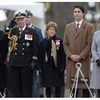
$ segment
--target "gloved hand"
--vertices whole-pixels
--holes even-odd
[[[97,59],[96,62],[99,67],[100,67],[100,59]]]
[[[61,75],[63,75],[64,74],[64,70],[66,69],[62,68],[61,67],[60,74]]]
[[[33,70],[37,69],[38,63],[36,62],[32,62],[29,68],[32,70]]]
[[[41,69],[38,70],[40,76],[43,76],[43,73]]]

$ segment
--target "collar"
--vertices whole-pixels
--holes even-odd
[[[32,24],[31,24],[27,27],[32,27]]]
[[[77,26],[77,23],[79,23],[80,27],[83,21],[83,19],[79,22],[75,21],[77,22],[75,22]]]
[[[48,35],[48,39],[51,40],[53,39],[55,42],[56,37],[56,33],[53,37],[49,37]]]
[[[26,27],[26,25],[21,29],[19,26],[19,32],[20,30],[24,31]]]

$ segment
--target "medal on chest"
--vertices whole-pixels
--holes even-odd
[[[27,47],[31,45],[30,44],[28,41],[26,44]]]
[[[33,38],[33,35],[29,34],[25,34],[25,40],[31,40],[32,42]]]

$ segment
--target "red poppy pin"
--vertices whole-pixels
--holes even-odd
[[[87,26],[82,26],[83,29],[87,28],[85,27]]]
[[[28,30],[25,30],[26,33],[28,33]]]

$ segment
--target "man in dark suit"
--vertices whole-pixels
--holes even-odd
[[[3,97],[5,92],[6,92],[5,89],[6,87],[7,89],[7,75],[6,77],[7,73],[7,63],[6,58],[8,51],[8,43],[7,39],[4,39],[3,36],[4,34],[2,33],[4,32],[0,30],[0,97]]]
[[[12,82],[12,88],[13,96],[16,97],[32,97],[32,70],[29,69],[33,69],[32,68],[37,66],[38,58],[38,49],[39,41],[35,30],[26,26],[26,17],[27,15],[25,11],[19,10],[14,13],[15,19],[17,26],[12,28],[8,34],[8,38],[10,41],[10,52],[11,52],[8,65],[11,67]]]
[[[43,95],[43,89],[41,87],[41,79],[39,78],[42,78],[38,75],[37,74],[37,70],[38,68],[34,69],[33,70],[33,81],[32,94],[33,97],[42,97]],[[36,30],[36,33],[38,37],[38,38],[40,42],[43,38],[41,31],[41,29],[37,27],[32,24],[33,16],[33,15],[29,10],[25,10],[25,11],[27,14],[27,21],[26,22],[28,27],[30,27]]]

